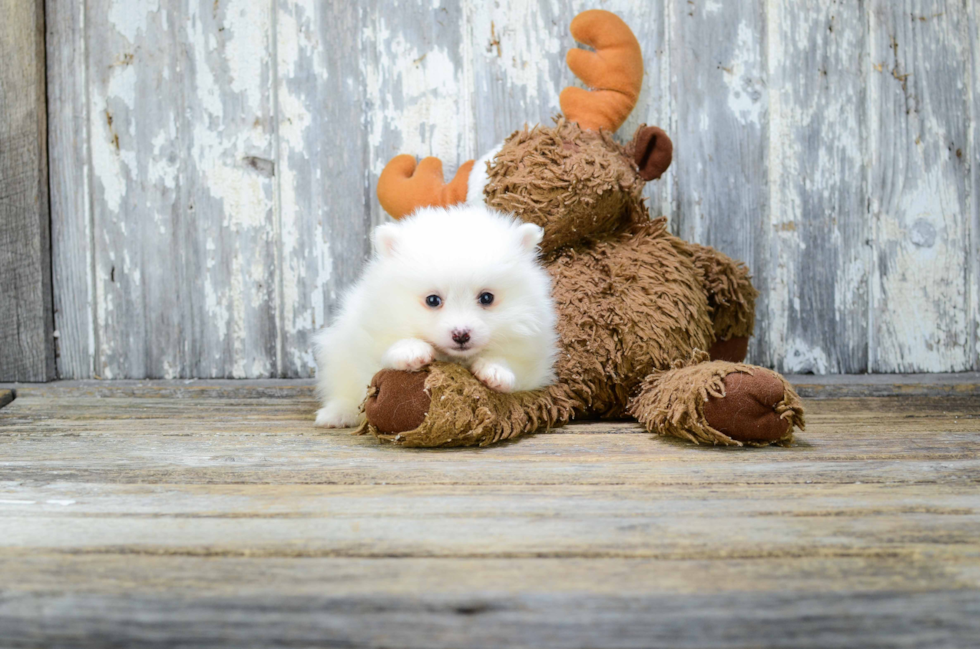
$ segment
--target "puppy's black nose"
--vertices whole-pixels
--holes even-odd
[[[468,330],[454,330],[451,335],[453,341],[460,345],[466,344],[470,339],[470,335]]]

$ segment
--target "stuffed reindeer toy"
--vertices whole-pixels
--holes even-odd
[[[630,28],[613,13],[594,9],[580,14],[570,23],[572,36],[595,50],[569,50],[566,64],[591,90],[569,87],[560,94],[562,113],[553,125],[520,129],[478,161],[463,163],[451,183],[444,184],[440,160],[402,155],[391,160],[380,176],[377,193],[383,208],[396,220],[423,206],[481,203],[544,228],[541,255],[552,278],[560,341],[556,383],[539,391],[504,394],[492,391],[457,364],[436,363],[419,372],[381,371],[374,377],[364,408],[368,419],[361,429],[393,443],[417,447],[485,445],[562,425],[573,419],[636,419],[651,433],[678,437],[692,442],[729,445],[788,443],[795,427],[803,428],[803,410],[798,396],[779,373],[742,363],[753,331],[755,292],[745,265],[711,248],[681,240],[668,231],[665,218],[651,219],[641,194],[645,183],[661,177],[672,160],[672,142],[660,128],[642,125],[628,144],[618,144],[613,135],[635,106],[644,76],[641,48]]]

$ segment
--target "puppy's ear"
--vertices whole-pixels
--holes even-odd
[[[383,258],[390,258],[394,253],[398,245],[399,229],[396,224],[388,223],[376,227],[373,233],[373,243],[378,254]]]
[[[542,227],[532,223],[524,223],[518,227],[519,240],[522,248],[528,252],[533,252],[543,239],[544,231]]]

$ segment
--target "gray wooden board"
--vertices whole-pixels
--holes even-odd
[[[586,423],[484,449],[409,450],[378,443],[374,438],[312,428],[311,381],[68,382],[17,386],[18,398],[0,411],[0,633],[5,647],[92,647],[112,645],[215,647],[342,646],[392,647],[748,647],[964,647],[980,634],[980,491],[980,405],[975,374],[957,377],[896,377],[894,398],[837,398],[808,401],[808,427],[789,448],[722,449],[657,439],[627,423]],[[962,387],[943,396],[925,396],[936,387]],[[853,376],[823,383],[857,382]]]
[[[980,130],[975,125],[980,118],[980,5],[976,3],[967,3],[970,9],[967,26],[972,57],[972,75],[969,86],[972,87],[971,119],[973,140],[969,143],[972,154],[968,159],[970,171],[972,220],[969,240],[967,244],[967,261],[972,282],[970,286],[969,303],[972,307],[973,324],[971,333],[975,363],[980,369]]]
[[[95,302],[92,207],[89,182],[88,105],[86,100],[89,69],[86,63],[85,2],[68,2],[52,0],[46,2],[46,51],[47,71],[48,139],[50,150],[55,153],[49,159],[51,215],[52,281],[56,288],[53,297],[59,336],[57,366],[58,376],[99,376],[95,366],[99,344],[96,338],[98,333],[92,316]]]
[[[53,264],[62,378],[307,377],[314,371],[310,334],[327,322],[369,252],[368,230],[385,219],[374,197],[376,180],[387,159],[402,152],[443,158],[447,176],[526,123],[550,122],[562,87],[578,83],[563,64],[571,17],[591,5],[568,1],[432,2],[194,1],[48,0],[51,116]],[[642,43],[646,68],[644,91],[619,136],[628,138],[640,122],[661,124],[675,140],[675,166],[646,190],[654,212],[668,215],[673,231],[747,261],[761,290],[751,360],[788,372],[961,371],[980,369],[980,264],[980,147],[975,123],[980,110],[980,31],[975,4],[919,0],[701,2],[611,0],[600,5],[624,16]]]
[[[45,91],[44,10],[43,0],[3,0],[0,4],[0,61],[4,62],[0,68],[0,381],[45,381],[55,378],[49,221]]]
[[[367,209],[373,190],[368,181],[367,133],[364,128],[366,83],[361,65],[360,32],[361,2],[275,0],[277,61],[276,97],[279,123],[276,184],[281,243],[279,299],[281,350],[277,376],[313,376],[312,334],[327,323],[338,304],[341,292],[355,280],[369,251]]]
[[[861,592],[842,598],[839,593],[736,592],[716,594],[663,592],[656,587],[662,568],[628,562],[619,566],[618,574],[638,573],[654,583],[644,591],[589,595],[580,591],[554,592],[544,584],[585,584],[596,577],[594,569],[577,572],[578,583],[563,574],[571,568],[564,560],[530,573],[541,581],[531,586],[513,568],[503,574],[531,587],[529,593],[506,587],[461,594],[432,587],[434,582],[467,582],[485,576],[497,567],[458,562],[429,564],[411,560],[365,565],[360,569],[307,560],[283,563],[276,572],[280,577],[310,580],[315,584],[306,593],[286,596],[250,589],[240,594],[200,591],[141,594],[135,597],[120,593],[60,594],[56,591],[25,594],[0,606],[0,612],[15,646],[28,646],[39,637],[50,647],[87,647],[134,644],[151,647],[271,647],[292,646],[359,647],[637,647],[866,647],[965,646],[978,631],[976,590],[944,588],[907,592]],[[403,575],[424,589],[418,594],[390,595],[382,582],[372,593],[369,579],[379,571]],[[159,572],[182,568],[193,584],[202,583],[192,568],[213,570],[213,560],[184,567],[179,559],[160,562]],[[241,560],[225,569],[249,573],[256,568]],[[119,571],[122,579],[140,578],[138,570]],[[347,595],[352,582],[361,586],[365,594]],[[53,624],[49,633],[38,632],[38,621]]]
[[[969,129],[970,98],[965,81],[971,78],[968,4],[938,0],[870,0],[870,138],[871,152],[870,202],[873,227],[874,271],[871,294],[870,371],[955,371],[977,361],[971,334],[976,319],[970,306],[971,285],[978,280],[968,259],[971,250],[969,206],[971,182],[970,152]]]
[[[273,208],[274,120],[271,0],[235,4],[172,0],[157,7],[105,0],[87,2],[88,34],[100,34],[97,44],[89,40],[89,86],[95,233],[96,325],[100,330],[101,377],[261,376],[274,374],[276,366],[276,231]]]
[[[277,572],[285,578],[312,572],[322,587],[309,594],[279,597],[269,606],[270,593],[249,592],[238,595],[191,592],[178,598],[158,595],[31,593],[0,605],[0,612],[13,647],[27,646],[43,637],[44,646],[78,648],[137,644],[142,647],[395,647],[426,649],[468,647],[612,647],[617,648],[749,646],[797,648],[838,647],[885,648],[924,646],[963,647],[980,631],[976,590],[944,589],[905,593],[857,593],[846,598],[832,592],[815,594],[758,592],[709,595],[648,592],[597,595],[544,592],[540,585],[531,593],[491,591],[460,595],[428,591],[433,579],[452,580],[475,568],[468,565],[417,566],[413,571],[424,591],[410,596],[391,596],[382,590],[347,597],[349,582],[364,582],[361,570],[343,569],[344,583],[328,573],[332,565],[313,565],[305,561],[288,563]],[[557,561],[549,572],[533,572],[544,583],[554,583],[569,566]],[[403,560],[395,565],[367,566],[365,571],[409,572]],[[650,567],[626,564],[621,571],[649,574]],[[243,573],[255,569],[244,560],[235,567]],[[39,632],[39,622],[53,625],[49,632]],[[176,561],[163,562],[162,571],[169,570]],[[494,569],[485,565],[477,577]],[[596,575],[585,574],[581,584]]]
[[[770,68],[769,89],[770,111],[769,165],[771,258],[770,299],[762,339],[770,362],[817,374],[868,372],[868,272],[871,256],[866,185],[863,180],[867,138],[865,80],[868,70],[865,7],[863,2],[840,3],[835,0],[779,0],[769,3]]]

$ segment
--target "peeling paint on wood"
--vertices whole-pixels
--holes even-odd
[[[840,373],[863,373],[868,371],[868,282],[871,256],[864,165],[866,134],[864,77],[868,66],[863,3],[840,3],[835,0],[775,0],[769,3],[770,80],[769,195],[770,276],[767,331],[762,335],[771,361],[787,372]]]
[[[871,1],[870,6],[870,54],[872,66],[870,84],[871,208],[874,260],[871,296],[871,371],[955,371],[972,366],[976,360],[971,348],[969,295],[971,282],[969,258],[969,162],[956,152],[971,149],[968,135],[970,54],[966,4],[936,0]]]
[[[273,206],[273,178],[248,161],[274,159],[272,114],[271,9],[269,3],[89,0],[85,12],[84,42],[76,42],[76,64],[88,72],[85,95],[88,130],[87,145],[92,209],[91,241],[76,242],[87,247],[94,285],[92,303],[65,304],[73,309],[58,317],[65,326],[63,346],[74,346],[71,355],[94,346],[91,372],[103,378],[148,377],[237,377],[270,375],[276,371],[276,318],[268,308],[275,298],[276,243]],[[73,360],[62,363],[62,376],[83,376],[88,364]],[[51,2],[61,12],[71,11],[73,3]],[[55,217],[65,225],[77,215],[68,213]],[[84,320],[94,335],[72,326]],[[71,253],[58,249],[62,261]]]
[[[277,0],[276,22],[279,177],[276,184],[281,227],[281,285],[279,309],[282,345],[279,376],[313,376],[312,334],[327,323],[343,289],[355,280],[369,250],[369,200],[367,142],[363,125],[365,88],[360,62],[360,12],[357,3],[304,0]]]
[[[667,215],[675,232],[747,261],[762,292],[751,359],[789,372],[948,371],[980,368],[980,265],[978,257],[980,137],[974,123],[980,111],[978,7],[935,0],[833,2],[659,0],[654,2],[554,0],[353,2],[300,0],[85,0],[48,0],[54,298],[63,378],[308,377],[314,372],[310,335],[328,321],[343,290],[356,278],[369,252],[369,228],[386,219],[373,194],[383,164],[396,153],[439,156],[449,177],[463,161],[479,156],[525,123],[548,122],[558,111],[558,92],[577,83],[564,64],[570,18],[595,4],[620,14],[634,29],[643,47],[646,70],[643,94],[619,136],[627,140],[641,122],[663,125],[675,140],[675,166],[646,190],[654,213]]]

